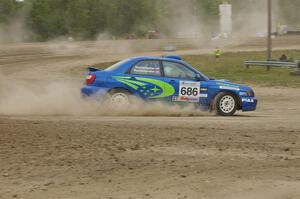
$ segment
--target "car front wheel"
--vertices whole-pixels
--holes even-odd
[[[226,116],[233,116],[237,109],[238,103],[235,96],[231,93],[227,92],[221,92],[223,93],[219,93],[215,98],[215,102],[214,106],[216,110],[217,115]]]

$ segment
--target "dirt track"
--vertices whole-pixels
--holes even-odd
[[[69,72],[73,69],[77,70],[91,64],[120,60],[128,57],[140,55],[151,55],[160,56],[166,54],[174,53],[182,55],[200,54],[213,52],[217,44],[213,42],[209,43],[192,39],[184,39],[172,40],[121,40],[109,41],[87,42],[64,42],[15,44],[0,44],[0,71],[5,74],[12,75],[16,78],[21,78],[32,79],[36,78],[43,79],[64,78],[67,72]],[[242,41],[226,42],[228,41],[219,41],[217,46],[222,46],[225,52],[248,51],[261,51],[265,50],[265,45],[266,39],[262,38],[253,38]],[[279,37],[273,40],[274,49],[282,50],[283,49],[300,49],[300,36],[291,36],[287,37]],[[160,51],[167,45],[176,45],[178,50],[175,52],[166,52]]]
[[[15,113],[7,114],[0,116],[0,198],[88,198],[92,199],[105,198],[144,198],[181,199],[185,198],[250,199],[296,199],[300,198],[300,89],[276,88],[255,88],[259,103],[258,111],[251,113],[241,113],[232,118],[216,117],[204,112],[193,117],[175,117],[171,114],[161,112],[155,116],[112,116],[81,114],[66,115],[44,114],[40,115],[25,111],[22,115]],[[14,78],[38,81],[56,79],[68,74],[70,63],[82,64],[82,60],[78,56],[69,62],[64,57],[62,61],[52,55],[43,61],[43,68],[37,64],[38,59],[25,61],[30,56],[36,54],[25,50],[26,56],[12,57],[1,55],[0,69],[9,78]],[[17,107],[24,102],[25,96],[19,96],[18,101],[12,103]],[[68,98],[57,98],[56,103]],[[56,60],[62,65],[53,65]],[[119,57],[126,56],[123,52]]]

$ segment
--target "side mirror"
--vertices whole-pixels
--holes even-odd
[[[195,78],[197,81],[201,81],[203,79],[201,75],[200,74],[196,74]]]

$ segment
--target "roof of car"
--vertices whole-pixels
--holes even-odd
[[[136,61],[145,60],[156,60],[167,61],[171,61],[184,62],[180,59],[179,58],[181,57],[177,56],[161,56],[163,57],[157,56],[137,56],[139,57],[134,57],[130,58],[131,61],[136,60]]]

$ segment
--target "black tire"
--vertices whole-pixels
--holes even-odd
[[[116,106],[129,105],[131,101],[132,95],[131,93],[124,89],[114,89],[109,92],[109,101],[111,105]]]
[[[233,116],[236,111],[238,107],[238,101],[235,95],[229,92],[222,92],[218,94],[217,94],[215,98],[213,106],[215,111],[216,111],[216,114],[220,116]]]

